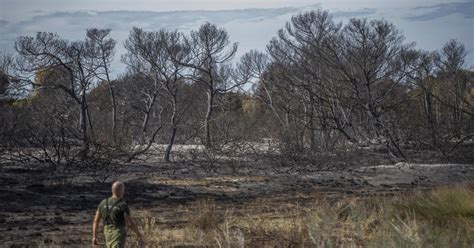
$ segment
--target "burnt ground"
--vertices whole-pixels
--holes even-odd
[[[126,199],[133,211],[147,211],[156,215],[168,226],[178,225],[185,220],[176,215],[176,209],[201,199],[212,198],[217,204],[235,206],[264,198],[270,198],[275,206],[284,202],[298,202],[304,205],[312,194],[316,192],[332,197],[342,197],[350,195],[367,196],[378,194],[389,195],[416,189],[428,189],[441,186],[474,183],[474,165],[470,163],[448,163],[440,160],[429,154],[420,155],[410,163],[394,163],[384,159],[385,154],[374,152],[361,152],[351,159],[338,160],[337,156],[331,161],[340,165],[324,167],[307,165],[303,168],[295,166],[287,167],[266,160],[258,161],[238,161],[213,164],[211,169],[209,163],[178,163],[146,162],[130,164],[118,167],[113,175],[104,184],[94,181],[89,172],[78,173],[67,182],[63,182],[48,169],[33,165],[27,166],[9,163],[2,164],[0,168],[0,247],[89,247],[93,215],[99,202],[110,194],[110,181],[121,180],[126,183],[127,190]],[[322,160],[318,163],[329,163]]]

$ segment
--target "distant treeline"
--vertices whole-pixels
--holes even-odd
[[[456,40],[450,40],[438,51],[417,50],[413,43],[407,43],[398,28],[385,20],[352,19],[344,24],[335,22],[329,12],[319,10],[296,15],[280,30],[267,46],[266,51],[249,51],[236,64],[232,62],[238,46],[230,41],[227,31],[208,22],[188,34],[173,30],[146,31],[138,27],[132,29],[124,45],[127,52],[119,58],[115,56],[116,41],[111,37],[109,29],[88,29],[84,40],[68,41],[53,33],[41,32],[33,36],[19,36],[15,43],[16,55],[2,55],[0,77],[0,157],[13,161],[58,164],[110,163],[114,160],[130,161],[148,153],[158,144],[164,144],[162,153],[165,161],[173,160],[173,144],[202,144],[208,153],[231,144],[260,143],[265,140],[277,145],[281,154],[303,154],[351,149],[363,146],[377,145],[383,147],[392,158],[404,160],[408,149],[431,149],[448,158],[461,146],[474,140],[474,73],[465,66],[466,48]],[[111,62],[118,59],[128,68],[118,76],[111,76]]]

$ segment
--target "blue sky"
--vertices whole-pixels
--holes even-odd
[[[251,49],[264,50],[267,43],[285,23],[292,16],[303,11],[320,8],[331,11],[337,21],[344,22],[353,17],[373,19],[385,19],[394,23],[402,30],[408,42],[416,42],[418,48],[429,50],[439,49],[448,39],[455,38],[463,42],[470,53],[466,62],[469,67],[474,66],[474,0],[447,1],[427,0],[398,1],[386,0],[323,0],[319,1],[303,0],[284,1],[280,0],[158,0],[153,1],[139,0],[78,0],[74,1],[60,0],[0,0],[0,51],[13,52],[14,39],[21,35],[33,35],[39,31],[54,32],[70,40],[83,39],[86,28],[94,27],[101,28],[111,28],[113,37],[118,40],[117,53],[113,68],[116,74],[124,69],[119,62],[119,55],[124,52],[122,43],[134,25],[149,30],[156,30],[160,28],[178,29],[186,32],[197,27],[204,22],[209,21],[226,28],[230,34],[232,41],[239,43],[239,56]]]

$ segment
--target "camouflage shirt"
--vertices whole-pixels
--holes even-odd
[[[125,227],[125,214],[130,215],[130,211],[128,206],[126,202],[122,199],[110,197],[101,201],[97,210],[101,214],[104,225],[110,225],[116,227]]]

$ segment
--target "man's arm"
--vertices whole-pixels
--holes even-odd
[[[129,214],[125,213],[125,217],[126,223],[129,228],[136,233],[139,238],[140,241],[143,242],[143,236],[139,230],[135,223]]]
[[[94,218],[93,225],[93,238],[92,240],[93,246],[98,245],[97,237],[98,227],[100,223],[101,219],[101,215],[100,211],[97,210]]]

